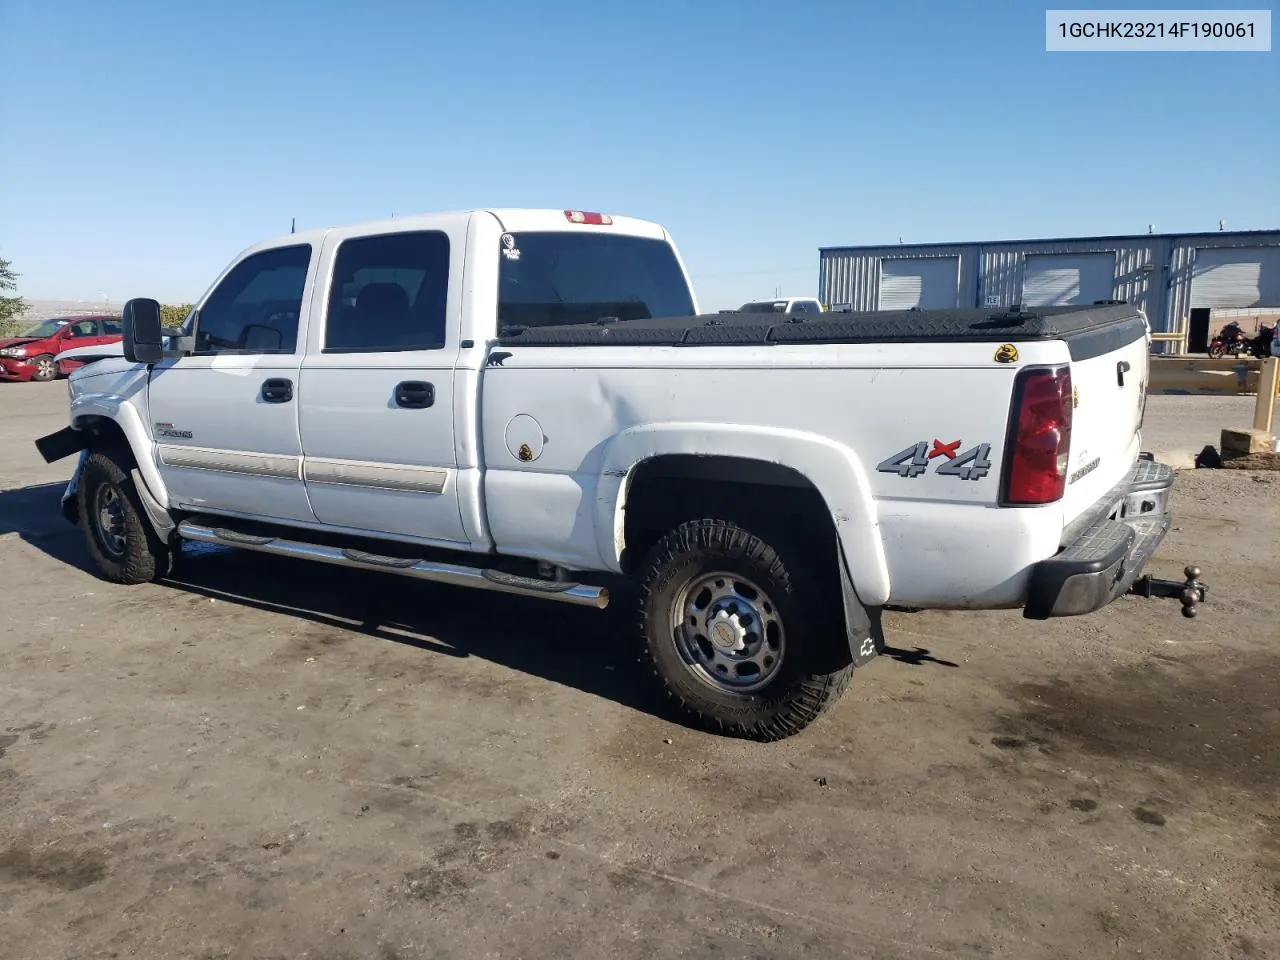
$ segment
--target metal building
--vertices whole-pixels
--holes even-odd
[[[1069,238],[944,244],[820,248],[820,288],[822,300],[835,309],[871,310],[920,308],[1042,306],[1122,300],[1143,308],[1155,332],[1184,334],[1188,352],[1204,352],[1212,310],[1250,308],[1280,313],[1280,230]]]

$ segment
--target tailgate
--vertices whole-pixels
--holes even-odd
[[[1064,522],[1069,524],[1125,478],[1140,451],[1140,433],[1149,375],[1148,325],[1142,316],[1132,316],[1066,339],[1070,350],[1074,405],[1066,488],[1063,499]]]

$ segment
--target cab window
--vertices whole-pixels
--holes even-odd
[[[84,320],[67,324],[62,335],[64,339],[80,339],[97,336],[97,322],[94,320]]]
[[[267,250],[247,257],[232,269],[203,304],[196,319],[195,355],[207,355],[226,353],[249,354],[286,354],[295,352],[305,282],[312,253],[309,243]]]
[[[593,232],[582,234],[565,231],[508,234],[500,257],[499,278],[498,328],[500,336],[516,328],[574,324],[593,324],[607,317],[622,320],[690,316],[693,311],[692,295],[672,246],[664,240]]]
[[[450,246],[448,235],[438,231],[416,231],[355,238],[343,241],[337,250],[327,310],[323,351],[327,352],[363,353],[442,349],[445,345]]]

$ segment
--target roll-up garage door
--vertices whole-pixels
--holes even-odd
[[[1090,253],[1086,254],[1030,254],[1025,257],[1022,303],[1028,306],[1047,306],[1085,304],[1112,299],[1115,279],[1115,253]]]
[[[922,309],[954,309],[958,302],[958,277],[959,257],[951,257],[889,258],[881,259],[878,304],[879,310],[903,310],[918,307]]]
[[[1280,306],[1280,247],[1198,248],[1192,266],[1191,308],[1207,307],[1236,308]]]

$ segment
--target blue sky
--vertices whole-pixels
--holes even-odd
[[[988,2],[840,2],[533,0],[450,0],[127,2],[0,0],[0,251],[23,275],[20,292],[31,298],[195,298],[238,249],[290,227],[311,228],[390,215],[489,205],[572,207],[639,216],[667,224],[683,252],[704,307],[717,310],[760,295],[817,293],[818,246],[1134,232],[1208,230],[1280,227],[1280,53],[1046,54],[1043,4]]]

